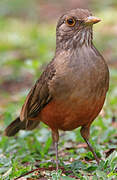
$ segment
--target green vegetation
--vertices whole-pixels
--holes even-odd
[[[39,170],[29,174],[25,177],[34,179],[44,177],[48,179],[61,179],[69,180],[74,179],[89,180],[92,176],[92,180],[111,180],[117,178],[117,132],[116,134],[117,126],[117,60],[117,53],[116,38],[115,38],[117,26],[115,20],[117,16],[116,10],[110,8],[102,12],[97,11],[97,15],[103,19],[104,23],[102,22],[94,27],[94,43],[99,50],[104,53],[105,58],[107,57],[110,68],[110,87],[105,105],[102,112],[92,125],[91,130],[91,137],[90,141],[95,149],[98,156],[102,159],[98,167],[91,153],[86,147],[82,138],[81,137],[78,129],[71,132],[61,132],[59,147],[60,165],[62,170],[57,173],[49,168],[55,166],[54,162],[51,160],[55,159],[55,153],[52,144],[51,134],[49,128],[42,123],[39,128],[32,131],[22,131],[14,137],[10,138],[3,136],[3,129],[18,115],[25,98],[30,88],[43,70],[45,65],[50,61],[54,54],[55,44],[55,23],[45,24],[38,24],[37,22],[25,21],[14,18],[5,18],[1,16],[0,21],[0,179],[5,180],[11,180],[32,170],[37,168],[41,168]]]

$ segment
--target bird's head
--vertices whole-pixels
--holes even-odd
[[[99,18],[92,16],[91,12],[85,9],[74,9],[69,11],[68,11],[60,17],[60,18],[58,22],[56,30],[57,40],[57,47],[62,48],[68,49],[74,46],[74,48],[78,46],[86,45],[87,46],[91,44],[92,42],[92,28],[93,24],[97,23],[101,20]]]

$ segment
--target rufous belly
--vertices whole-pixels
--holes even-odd
[[[80,126],[90,125],[92,121],[96,118],[102,108],[105,99],[105,95],[101,97],[94,100],[88,100],[81,103],[78,103],[76,99],[76,102],[75,100],[70,103],[63,101],[52,100],[49,104],[45,106],[41,112],[39,114],[39,119],[46,124],[52,129],[56,129],[67,130],[72,130]]]

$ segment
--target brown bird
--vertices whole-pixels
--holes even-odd
[[[72,130],[81,126],[81,135],[84,139],[88,146],[90,150],[93,154],[98,164],[99,160],[89,142],[90,126],[93,121],[97,116],[101,110],[105,100],[106,95],[109,85],[109,73],[107,65],[103,57],[94,46],[92,41],[93,37],[92,26],[100,21],[100,19],[93,16],[88,10],[84,9],[74,9],[67,12],[61,16],[58,22],[56,30],[56,48],[55,55],[52,61],[50,62],[45,70],[30,91],[21,110],[20,117],[16,118],[5,130],[5,135],[10,136],[15,135],[18,131],[22,129],[29,130],[35,129],[41,120],[51,128],[53,141],[55,146],[56,154],[56,166],[58,170],[58,152],[59,130],[67,131]]]

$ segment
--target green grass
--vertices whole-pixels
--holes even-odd
[[[66,180],[78,178],[82,180],[88,180],[92,177],[93,180],[111,180],[117,178],[117,153],[116,149],[117,143],[116,127],[117,122],[112,121],[117,115],[117,88],[116,84],[117,80],[117,71],[114,67],[110,67],[110,87],[103,111],[93,123],[91,129],[91,136],[90,140],[98,156],[102,159],[98,167],[89,149],[83,147],[84,142],[80,135],[80,130],[78,129],[71,132],[60,133],[59,154],[60,165],[64,170],[59,170],[58,172],[42,169],[56,165],[51,160],[55,159],[55,153],[52,144],[50,129],[43,124],[41,124],[39,128],[33,131],[29,132],[22,131],[14,137],[10,138],[3,136],[3,129],[18,115],[22,105],[31,85],[25,87],[23,79],[31,77],[31,84],[33,84],[40,75],[45,64],[50,61],[54,54],[55,44],[55,24],[39,24],[28,22],[17,21],[16,19],[7,19],[1,18],[0,23],[0,74],[0,81],[1,87],[4,82],[14,83],[12,87],[23,84],[22,87],[18,90],[13,91],[8,89],[1,88],[0,95],[1,100],[0,105],[1,120],[0,123],[0,179],[11,180],[32,170],[38,168],[43,168],[39,171],[31,173],[26,176],[34,179],[44,177],[52,179],[66,179]],[[109,32],[104,33],[105,24],[96,25],[95,29],[96,33],[95,44],[100,50],[105,52],[109,47],[112,52],[111,55],[114,54],[111,58],[117,58],[114,35]],[[107,28],[110,24],[107,20]],[[106,157],[107,153],[110,156]],[[111,26],[114,27],[115,23]],[[80,143],[81,147],[78,146]]]

